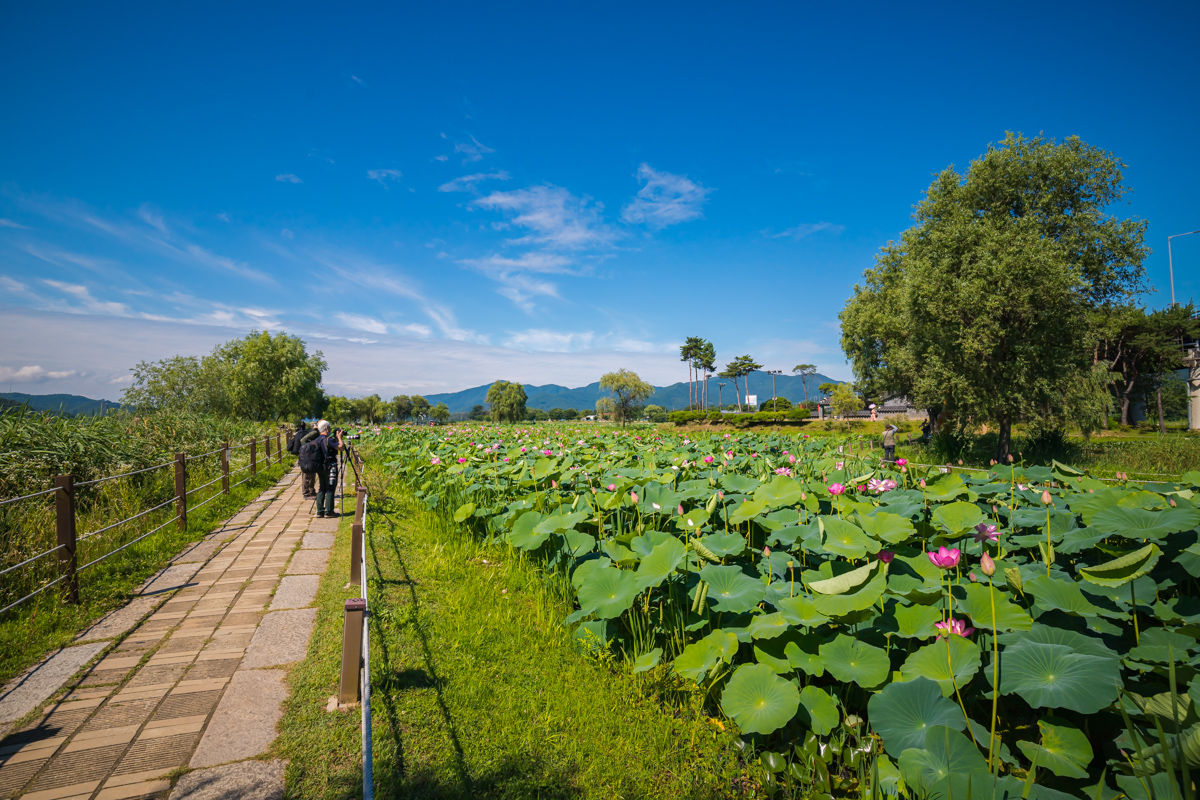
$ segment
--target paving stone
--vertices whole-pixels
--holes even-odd
[[[161,600],[159,596],[136,597],[123,607],[115,610],[102,618],[77,637],[76,641],[80,642],[101,640],[114,638],[128,631],[152,611]]]
[[[243,668],[248,669],[281,665],[301,660],[305,657],[309,640],[316,617],[317,608],[273,612],[266,615],[256,631],[243,660]]]
[[[283,670],[243,670],[235,673],[219,703],[217,708],[190,763],[191,767],[204,767],[254,757],[266,751],[277,736],[276,726],[282,715],[282,704],[288,692],[284,679],[286,674]]]
[[[177,564],[199,562],[205,562],[225,546],[225,542],[217,535],[210,536],[188,548],[172,561]]]
[[[0,690],[0,723],[12,722],[24,716],[50,697],[86,663],[98,654],[108,645],[104,642],[93,642],[59,650],[29,671],[14,679]]]
[[[320,581],[320,576],[316,575],[285,576],[281,581],[278,589],[270,605],[270,610],[301,608],[311,605],[314,600]]]
[[[331,532],[314,531],[305,534],[303,541],[302,548],[307,549],[328,549],[333,547],[335,542],[335,534]]]
[[[323,574],[328,564],[330,551],[326,550],[300,550],[294,556],[285,574],[289,575],[308,574]]]
[[[170,800],[222,800],[229,797],[238,800],[283,800],[285,761],[250,761],[191,772],[181,778],[170,796]]]
[[[197,573],[200,565],[196,564],[181,564],[167,567],[151,578],[139,589],[138,594],[143,595],[160,594],[168,591],[185,587]]]

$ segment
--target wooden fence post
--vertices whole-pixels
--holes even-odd
[[[265,457],[264,464],[269,467],[271,463],[271,440],[269,436],[264,436],[264,447]]]
[[[352,527],[350,578],[350,584],[361,586],[361,563],[363,551],[363,533],[364,529],[362,523],[354,523]]]
[[[257,440],[252,440],[249,445],[250,451],[250,474],[253,478],[257,473]]]
[[[363,621],[366,610],[366,600],[359,598],[345,599],[344,608],[344,623],[343,642],[338,700],[339,704],[346,705],[357,701],[360,684]]]
[[[363,515],[364,503],[366,495],[366,486],[356,486],[356,499],[353,524],[360,525],[363,523]]]
[[[221,485],[223,494],[228,495],[230,491],[229,472],[229,444],[227,441],[222,448],[221,457],[221,466],[222,476]]]
[[[175,481],[177,521],[179,531],[186,531],[187,525],[187,492],[186,457],[184,453],[175,453]]]
[[[72,475],[57,475],[54,479],[56,506],[57,545],[63,547],[58,556],[59,575],[64,576],[62,594],[64,601],[74,604],[78,604],[77,554],[76,547],[77,541],[74,496],[74,480]]]
[[[282,461],[282,441],[280,432],[277,431],[275,436],[276,442],[276,449],[278,460]]]

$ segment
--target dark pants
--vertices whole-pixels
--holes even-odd
[[[884,457],[886,461],[891,462],[895,462],[895,445],[884,445],[883,448],[885,455]]]
[[[315,495],[315,490],[314,485],[316,481],[316,473],[303,473],[302,492],[305,497],[309,497]]]
[[[338,481],[338,469],[336,465],[322,470],[318,473],[319,483],[316,504],[317,516],[332,516],[334,512],[334,496]]]

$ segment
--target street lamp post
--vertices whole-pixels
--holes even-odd
[[[1171,301],[1172,307],[1176,305],[1173,275],[1173,260],[1171,250],[1171,239],[1192,234],[1200,233],[1200,230],[1197,230],[1178,234],[1167,236],[1168,242],[1169,271],[1170,279]]]
[[[777,405],[776,398],[777,400],[776,385],[776,375],[781,374],[782,370],[777,369],[773,370],[767,370],[768,373],[772,375],[772,386],[773,392],[772,411],[777,412]]]
[[[704,410],[707,415],[708,409],[707,401],[708,397],[707,392],[707,385],[708,381],[712,376],[712,374],[705,372],[703,376],[703,396]]]

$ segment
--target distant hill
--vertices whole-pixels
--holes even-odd
[[[555,384],[541,385],[524,385],[528,407],[546,410],[556,408],[593,409],[598,399],[607,395],[596,382],[583,387],[570,388]],[[797,402],[805,400],[805,382],[810,400],[818,396],[817,387],[823,383],[841,383],[821,374],[816,374],[805,379],[789,375],[776,375],[775,384],[778,396]],[[458,392],[426,395],[426,399],[433,405],[445,402],[451,413],[469,412],[475,404],[484,404],[490,383]],[[664,387],[655,387],[655,393],[647,402],[670,410],[687,408],[689,392],[687,381]],[[749,376],[749,392],[758,396],[761,405],[772,397],[772,381],[770,373],[756,372]],[[714,378],[709,381],[710,405],[716,406],[719,397],[726,405],[735,402],[736,396],[731,382]],[[727,384],[723,389],[718,389],[718,382]],[[744,380],[738,384],[744,386]]]
[[[119,407],[119,403],[106,400],[96,400],[81,396],[65,394],[33,395],[14,392],[10,393],[0,393],[0,401],[9,401],[18,406],[27,404],[32,411],[46,411],[71,415],[93,415]]]

